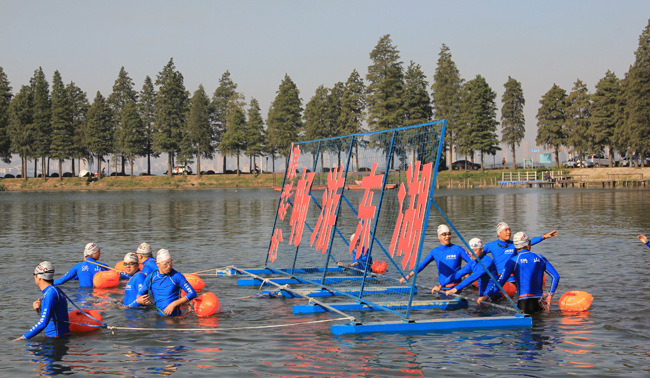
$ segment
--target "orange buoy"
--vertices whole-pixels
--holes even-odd
[[[119,261],[120,262],[116,263],[115,268],[117,271],[125,271],[124,263],[123,261]]]
[[[101,328],[97,326],[103,325],[99,322],[103,322],[102,316],[97,312],[93,310],[84,309],[85,314],[79,310],[72,311],[68,313],[70,325],[69,327],[71,332],[88,332],[96,330]],[[87,315],[88,314],[97,320],[93,319]]]
[[[380,261],[375,261],[371,266],[372,273],[373,272],[378,274],[382,274],[386,272],[387,267],[387,263],[384,261],[378,260]]]
[[[516,293],[517,290],[515,285],[509,281],[505,283],[503,287],[505,292],[509,295],[507,296],[513,297]]]
[[[591,304],[593,300],[593,296],[587,292],[581,291],[570,291],[563,294],[560,299],[558,303],[559,307],[562,311],[585,311],[590,308]]]
[[[109,270],[107,271],[101,271],[96,273],[93,278],[93,285],[97,288],[112,288],[118,286],[120,277],[120,275],[117,271]]]
[[[193,304],[195,313],[199,316],[202,317],[210,316],[219,310],[219,301],[217,297],[214,293],[210,292],[206,292],[195,299]]]
[[[195,291],[199,291],[203,289],[205,287],[205,283],[204,282],[198,275],[194,274],[185,274],[184,276]]]

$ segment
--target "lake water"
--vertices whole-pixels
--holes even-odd
[[[38,320],[31,303],[41,295],[32,278],[33,267],[44,259],[54,262],[58,277],[81,259],[84,245],[92,240],[102,246],[101,260],[114,265],[127,252],[133,252],[142,241],[172,251],[176,270],[186,273],[232,265],[245,268],[263,267],[279,194],[270,190],[233,190],[0,193],[0,256],[3,260],[0,278],[4,291],[0,311],[0,327],[6,343],[0,352],[0,372],[6,376],[77,374],[208,376],[321,376],[326,377],[389,376],[403,377],[485,375],[605,375],[648,376],[650,372],[650,280],[648,274],[650,250],[635,239],[638,233],[650,233],[650,190],[491,189],[437,192],[434,199],[467,240],[475,236],[487,241],[495,240],[495,224],[504,219],[515,232],[522,230],[536,236],[557,228],[559,235],[532,248],[545,255],[562,275],[557,297],[568,290],[589,291],[595,299],[589,312],[564,315],[555,304],[551,313],[535,318],[532,329],[489,330],[416,334],[372,334],[335,336],[330,333],[331,322],[314,323],[341,317],[335,314],[294,316],[290,304],[305,304],[305,299],[242,298],[256,294],[257,288],[237,287],[235,277],[205,277],[206,289],[217,294],[225,312],[210,318],[161,319],[150,311],[120,309],[122,290],[80,290],[76,281],[61,286],[78,305],[100,311],[109,326],[161,328],[156,331],[101,330],[67,339],[51,340],[39,335],[31,340],[13,342]],[[436,274],[433,264],[418,277],[418,282],[432,282]],[[189,328],[220,328],[221,332],[180,331]],[[432,214],[431,231],[442,219]],[[288,327],[262,328],[270,324],[292,324]],[[436,247],[434,235],[425,249]]]

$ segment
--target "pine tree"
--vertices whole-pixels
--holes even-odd
[[[566,91],[555,84],[548,92],[544,94],[539,102],[541,105],[536,114],[538,130],[536,140],[537,145],[551,146],[553,148],[556,162],[556,168],[560,168],[559,155],[560,147],[566,143],[566,128],[565,111]]]
[[[305,104],[304,119],[304,134],[303,136],[305,140],[315,140],[329,137],[329,115],[330,111],[329,94],[329,89],[322,85],[315,89],[314,96]],[[319,145],[312,144],[307,146],[304,152],[312,154],[312,160],[316,159],[316,155],[318,152]],[[321,165],[322,167],[323,155],[321,150]]]
[[[107,102],[113,112],[113,132],[117,134],[122,134],[121,130],[125,126],[121,124],[122,118],[122,112],[126,105],[128,104],[137,102],[137,93],[134,89],[134,85],[133,81],[129,76],[124,67],[122,66],[113,86],[113,91],[109,96]],[[125,164],[125,157],[121,155],[121,173],[124,174]],[[115,152],[120,154],[122,146],[115,146]],[[113,139],[118,142],[122,139],[117,137]]]
[[[252,98],[249,104],[247,115],[248,117],[248,121],[246,131],[247,145],[246,152],[252,159],[253,168],[257,173],[258,169],[255,158],[259,156],[264,152],[265,148],[264,122],[261,113],[259,102],[254,98]]]
[[[46,162],[50,152],[51,136],[51,103],[49,89],[49,85],[41,67],[35,71],[34,76],[30,79],[30,83],[33,93],[33,117],[35,136],[33,150],[33,157],[41,159],[41,173],[44,181],[47,175]]]
[[[130,176],[133,177],[133,167],[136,158],[146,154],[145,148],[146,144],[143,123],[138,113],[137,104],[134,102],[127,102],[121,112],[120,128],[116,132],[115,137],[119,139],[115,144],[119,149],[121,156],[128,161],[130,168]]]
[[[221,138],[226,128],[226,123],[229,116],[228,112],[229,104],[232,100],[234,96],[239,96],[239,94],[236,90],[238,86],[232,80],[230,76],[230,72],[226,71],[221,77],[219,81],[219,85],[213,94],[212,103],[214,111],[212,123],[214,128],[213,132],[215,143],[215,145],[219,146],[221,142]],[[222,150],[223,160],[223,165],[222,169],[225,174],[226,170],[226,155]]]
[[[268,134],[268,141],[272,151],[277,151],[288,159],[291,145],[292,142],[297,141],[303,129],[302,116],[302,102],[299,96],[299,91],[295,84],[286,73],[285,76],[279,87],[277,94],[270,107],[267,118]]]
[[[141,90],[139,94],[138,103],[138,109],[140,118],[143,124],[145,140],[145,154],[147,158],[147,175],[151,175],[151,157],[157,158],[161,155],[153,149],[154,121],[156,94],[153,83],[150,77],[146,76]]]
[[[51,105],[52,103],[51,116],[51,127],[52,129],[50,155],[51,157],[58,160],[58,169],[59,179],[63,180],[62,164],[64,160],[70,158],[73,153],[74,132],[73,117],[71,106],[71,102],[60,74],[57,69],[54,74],[52,84]]]
[[[476,78],[466,83],[463,90],[461,98],[461,114],[458,131],[458,152],[471,157],[473,162],[473,155],[475,151],[480,152],[482,169],[484,169],[484,157],[485,153],[495,155],[497,150],[500,150],[498,138],[496,133],[498,122],[496,119],[496,94],[489,86],[487,82],[481,75],[477,75]]]
[[[614,133],[617,127],[620,123],[620,115],[618,107],[618,101],[621,91],[621,86],[620,81],[612,71],[608,70],[604,77],[596,84],[596,90],[592,97],[592,114],[591,125],[589,131],[590,139],[592,139],[597,152],[602,152],[606,147],[609,153],[610,166],[614,165]]]
[[[94,154],[97,158],[97,169],[98,177],[102,178],[102,171],[101,164],[104,159],[103,157],[109,154],[113,148],[113,131],[112,129],[113,115],[112,111],[103,95],[98,91],[94,100],[88,111],[88,133],[84,139],[83,144],[85,148],[90,154]]]
[[[73,176],[76,175],[75,166],[75,158],[78,159],[89,157],[88,151],[84,150],[82,141],[87,133],[87,114],[89,106],[88,100],[85,92],[82,91],[74,82],[70,82],[66,87],[66,91],[70,102],[72,122],[73,126],[73,147],[71,156],[72,158],[72,172]]]
[[[222,136],[220,147],[221,151],[226,155],[235,156],[236,158],[237,175],[240,175],[240,155],[246,148],[246,122],[245,113],[237,96],[230,101],[230,103],[227,111],[228,117],[226,120],[226,128]]]
[[[154,139],[154,149],[159,153],[168,153],[168,167],[167,174],[170,179],[172,175],[172,170],[175,153],[179,150],[181,141],[183,137],[183,128],[185,124],[188,108],[189,100],[183,82],[183,77],[181,73],[176,70],[172,58],[158,75],[156,80],[156,84],[159,88],[156,98],[156,102],[154,118],[154,126],[155,130]]]
[[[8,79],[2,67],[0,67],[0,161],[7,163],[11,163],[11,142],[9,132],[9,107],[13,96],[12,93],[12,88]]]
[[[445,119],[447,122],[445,140],[445,144],[448,149],[448,161],[450,165],[453,160],[458,126],[457,126],[460,116],[461,91],[463,86],[463,80],[452,58],[449,47],[443,44],[440,51],[432,87],[432,93],[435,118],[439,120]]]
[[[641,155],[643,161],[646,156],[650,155],[650,122],[650,19],[648,24],[642,33],[639,38],[639,46],[635,53],[635,61],[630,68],[625,77],[622,96],[625,105],[624,112],[624,120],[623,129],[631,152]]]
[[[404,118],[403,104],[404,74],[398,50],[393,44],[389,34],[382,36],[369,56],[373,63],[368,68],[368,72],[366,76],[368,83],[367,89],[368,123],[371,130],[383,130],[403,126]]]
[[[9,135],[11,139],[11,149],[21,157],[21,177],[27,181],[27,161],[33,152],[33,144],[36,134],[33,115],[33,91],[32,87],[23,85],[21,89],[11,101],[9,109]]]
[[[341,100],[341,110],[338,122],[343,135],[355,134],[363,132],[363,126],[365,118],[366,100],[365,94],[366,90],[363,80],[355,69],[351,74],[345,84]],[[360,140],[355,137],[354,154],[357,171],[359,167],[358,151]]]
[[[504,84],[505,90],[502,96],[501,118],[502,134],[501,142],[507,144],[510,148],[512,152],[513,169],[517,169],[516,151],[516,147],[520,145],[525,135],[525,119],[523,110],[525,104],[525,100],[521,83],[509,76],[508,81]]]
[[[565,120],[567,140],[566,144],[571,147],[578,156],[583,157],[588,152],[593,152],[593,140],[590,140],[588,133],[590,128],[591,116],[591,102],[590,95],[586,86],[579,78],[574,84],[572,91],[566,98],[565,113]]]
[[[433,115],[433,109],[431,103],[431,97],[427,91],[428,85],[425,74],[422,70],[420,65],[411,61],[409,66],[406,71],[405,75],[404,98],[404,117],[406,125],[412,125],[430,122]]]
[[[202,85],[199,86],[190,101],[190,109],[188,123],[188,137],[191,145],[192,145],[197,157],[197,174],[200,178],[201,172],[201,166],[200,162],[201,157],[208,159],[214,158],[214,147],[212,143],[213,139],[213,131],[211,123],[211,119],[213,115],[212,105]]]

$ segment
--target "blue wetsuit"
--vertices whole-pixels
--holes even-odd
[[[163,275],[158,270],[148,275],[142,287],[138,292],[138,296],[150,293],[150,298],[155,305],[159,314],[165,316],[164,309],[171,303],[180,298],[181,289],[186,291],[187,294],[185,298],[189,301],[196,297],[196,292],[182,274],[172,269],[168,275]],[[177,306],[170,316],[176,316],[181,315],[180,306]]]
[[[489,243],[484,246],[484,254],[491,254],[498,272],[502,273],[504,269],[506,264],[511,258],[517,254],[514,246],[514,242],[511,240],[505,242],[498,239],[494,241]],[[531,245],[534,245],[544,240],[542,235],[531,239]],[[512,281],[512,277],[510,280]]]
[[[79,280],[80,287],[93,287],[93,277],[97,272],[109,270],[108,266],[98,262],[91,257],[86,257],[86,260],[79,263],[74,266],[62,277],[54,281],[54,286],[60,285],[70,280],[75,279]]]
[[[366,254],[361,254],[357,260],[356,255],[356,250],[353,250],[352,254],[354,255],[353,263],[359,263],[353,268],[360,270],[365,271],[367,265],[371,266],[373,262],[372,257],[366,250]]]
[[[137,307],[141,305],[136,301],[139,292],[144,284],[147,276],[142,272],[138,270],[131,278],[127,283],[125,290],[124,303],[123,301],[124,306],[129,307]]]
[[[649,241],[644,244],[647,245],[650,249],[650,240],[647,240]]]
[[[42,290],[43,296],[41,304],[41,312],[39,321],[28,331],[22,336],[26,339],[30,339],[45,329],[45,335],[49,337],[62,337],[70,334],[68,319],[68,311],[67,302],[62,290],[52,285],[50,285]]]
[[[477,260],[472,259],[461,269],[457,271],[444,282],[442,282],[443,286],[461,280],[464,275],[472,273],[471,275],[454,287],[459,291],[478,280],[479,292],[479,296],[489,296],[495,298],[500,296],[500,292],[495,284],[485,270]],[[481,259],[481,261],[487,268],[494,278],[498,279],[496,267],[493,260],[490,256],[484,255]]]
[[[559,274],[543,255],[532,252],[526,249],[522,250],[507,263],[504,273],[499,280],[499,284],[504,284],[510,273],[514,273],[518,294],[518,300],[541,298],[543,295],[543,282],[545,272],[549,274],[552,278],[549,294],[553,295],[558,285],[560,278]]]
[[[448,277],[452,276],[460,267],[461,263],[461,259],[467,262],[471,259],[469,257],[462,247],[452,244],[447,245],[449,246],[441,245],[431,250],[427,256],[421,261],[417,271],[418,272],[422,271],[431,261],[435,260],[438,268],[438,280],[440,284],[444,286],[443,282],[448,281]],[[459,282],[458,281],[449,281],[448,284]]]
[[[150,257],[149,257],[142,263],[142,267],[141,271],[146,275],[148,275],[158,270],[158,267],[154,258]]]

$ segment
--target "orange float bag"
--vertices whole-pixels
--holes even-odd
[[[220,310],[220,306],[219,301],[217,297],[214,293],[210,292],[206,292],[195,299],[193,305],[194,310],[198,317],[204,317],[209,316]]]
[[[72,311],[68,313],[70,325],[69,327],[71,332],[76,332],[81,333],[93,331],[99,329],[102,324],[103,320],[102,316],[97,312],[93,310],[84,309],[85,314],[79,310]],[[99,321],[93,319],[87,315],[88,314],[94,318]]]
[[[558,303],[559,307],[562,311],[585,311],[589,309],[591,305],[593,300],[593,296],[589,293],[582,291],[570,291],[563,294],[560,299]]]
[[[93,283],[94,287],[99,288],[112,288],[118,286],[120,278],[120,274],[117,271],[110,270],[106,271],[101,271],[96,273],[93,278]]]

